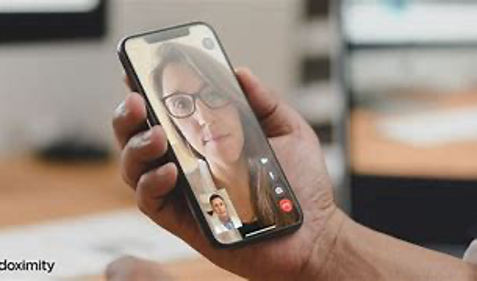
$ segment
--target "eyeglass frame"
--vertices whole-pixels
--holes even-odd
[[[222,105],[214,107],[207,103],[202,97],[203,94],[204,96],[204,89],[207,87],[203,87],[196,93],[192,93],[194,94],[182,92],[176,92],[172,94],[162,98],[161,99],[169,115],[170,115],[175,118],[180,119],[184,119],[189,117],[193,115],[197,110],[197,102],[198,98],[204,105],[211,109],[216,109],[224,107],[230,104],[231,102],[230,98],[224,96],[225,103]],[[189,114],[182,116],[178,116],[172,113],[172,112],[168,106],[166,101],[170,98],[174,97],[179,95],[184,96],[186,96],[192,99],[193,109]]]

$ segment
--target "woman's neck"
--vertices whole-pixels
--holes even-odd
[[[222,188],[226,188],[230,186],[245,185],[249,186],[249,175],[248,166],[246,163],[245,159],[242,157],[233,163],[209,163],[210,168],[213,176],[218,186]]]

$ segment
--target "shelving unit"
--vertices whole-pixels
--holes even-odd
[[[300,75],[298,89],[291,101],[312,126],[319,137],[324,152],[328,170],[332,178],[338,201],[344,209],[348,209],[347,183],[345,169],[344,141],[342,136],[344,109],[344,100],[340,94],[337,86],[333,79],[334,73],[333,61],[336,55],[337,35],[331,14],[333,1],[323,1],[305,0],[296,41],[298,56]]]

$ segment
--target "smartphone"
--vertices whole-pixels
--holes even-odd
[[[223,248],[242,245],[297,230],[302,224],[303,216],[300,206],[261,127],[235,74],[216,33],[208,24],[197,22],[130,36],[121,41],[118,48],[119,57],[133,85],[145,98],[148,109],[148,124],[162,124],[171,148],[162,161],[174,161],[179,168],[179,177],[176,189],[182,189],[201,229],[214,246]]]

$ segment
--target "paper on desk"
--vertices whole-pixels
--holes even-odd
[[[477,140],[477,107],[468,107],[464,109],[456,109],[414,114],[401,117],[388,118],[378,121],[377,127],[379,132],[387,137],[397,141],[420,147],[425,147],[436,146],[456,142]]]
[[[0,229],[0,260],[8,259],[14,261],[26,260],[31,261],[45,260],[56,263],[53,272],[49,275],[42,272],[0,272],[0,280],[56,280],[60,278],[88,275],[99,275],[103,273],[107,264],[119,257],[125,255],[131,255],[156,260],[162,262],[197,256],[198,254],[183,242],[152,223],[148,218],[134,210],[126,210],[44,224]]]

